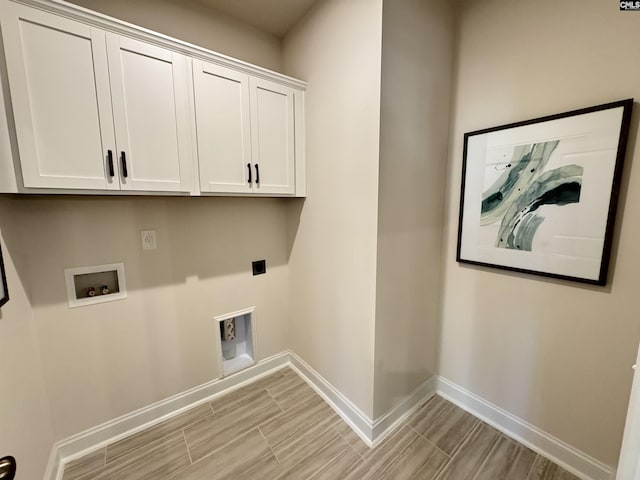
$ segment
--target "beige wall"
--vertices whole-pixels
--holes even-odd
[[[290,336],[292,349],[368,415],[373,415],[373,370],[375,311],[377,205],[382,9],[382,0],[327,0],[315,6],[283,41],[285,73],[308,81],[306,100],[306,122],[307,200],[291,209],[291,225],[293,246],[289,265],[291,309]]]
[[[11,202],[12,220],[4,222],[3,235],[33,311],[33,337],[20,340],[38,342],[30,347],[42,356],[44,383],[50,406],[53,434],[42,435],[43,441],[57,440],[216,378],[219,366],[214,354],[214,316],[250,306],[257,306],[258,356],[264,358],[287,349],[288,289],[287,201],[274,199],[132,197],[42,197],[16,196]],[[279,39],[199,6],[198,2],[138,1],[112,0],[108,2],[81,0],[75,2],[114,16],[272,69],[281,69],[282,59]],[[76,309],[67,308],[63,268],[124,261],[130,296],[126,300]],[[159,246],[156,251],[141,251],[139,234],[142,229],[157,229]],[[250,261],[263,258],[267,259],[267,275],[252,277]],[[35,386],[19,394],[29,395]]]
[[[17,274],[11,249],[2,240],[2,250],[10,297],[10,301],[0,309],[0,456],[11,455],[17,458],[19,471],[18,478],[27,480],[42,478],[53,441],[50,412],[48,408],[44,382],[32,311],[21,277]],[[12,202],[6,198],[0,198],[0,241],[6,230],[12,229],[17,217],[12,208]]]
[[[439,327],[444,186],[443,179],[446,173],[453,45],[453,8],[448,0],[396,0],[384,2],[383,14],[382,75],[377,275],[375,342],[375,383],[374,416],[378,417],[393,407],[420,384],[435,373],[439,338]]]
[[[249,25],[234,19],[195,0],[70,0],[70,2],[90,9],[206,48],[279,72],[282,67],[281,45],[279,38]]]
[[[0,200],[0,226],[12,297],[0,316],[0,372],[16,389],[0,396],[0,454],[12,453],[29,460],[34,479],[41,474],[52,442],[217,377],[218,366],[213,347],[213,315],[257,305],[260,358],[291,348],[371,418],[381,415],[434,371],[608,464],[616,464],[631,379],[630,370],[640,333],[636,275],[640,260],[634,249],[640,226],[640,194],[633,187],[638,175],[630,154],[626,169],[609,286],[605,289],[457,265],[455,255],[463,132],[640,94],[640,68],[628,53],[640,40],[637,15],[620,12],[600,0],[472,1],[462,3],[454,65],[452,121],[448,118],[451,18],[446,0],[387,2],[380,0],[323,0],[282,41],[225,17],[193,1],[141,0],[75,0],[79,4],[307,81],[307,200],[218,198],[4,197]],[[129,293],[127,300],[71,310],[67,308],[62,271],[66,267],[125,261]],[[140,229],[157,229],[159,250],[141,251]],[[266,257],[268,275],[251,277],[250,261]],[[446,185],[442,180],[450,122],[451,141]],[[638,113],[634,115],[630,151],[635,152]],[[446,193],[443,237],[441,212],[443,188]],[[438,307],[442,324],[438,353]]]
[[[620,206],[609,287],[599,288],[456,264],[455,257],[463,132],[640,95],[640,64],[634,54],[640,41],[639,15],[618,11],[617,5],[599,0],[533,1],[486,0],[465,3],[460,16],[450,167],[448,176],[447,221],[440,372],[443,376],[585,452],[610,465],[616,465],[630,387],[631,369],[640,335],[640,304],[637,300],[640,259],[636,249],[640,226],[639,152],[636,143],[638,111],[634,114]]]
[[[40,197],[18,196],[10,204],[16,218],[3,229],[8,251],[13,257],[33,310],[55,438],[60,439],[218,377],[218,362],[214,347],[216,331],[214,316],[256,305],[259,355],[264,358],[286,349],[288,308],[287,289],[287,212],[279,199],[204,198]],[[64,268],[124,262],[129,297],[125,300],[72,309],[68,309],[64,279]],[[157,229],[158,250],[141,251],[140,231],[144,229]],[[267,275],[252,277],[251,261],[261,257],[267,260]]]

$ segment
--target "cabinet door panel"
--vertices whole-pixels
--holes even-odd
[[[254,189],[257,193],[295,194],[295,150],[294,127],[294,98],[292,89],[266,80],[251,78],[252,152],[254,164],[259,166],[260,181]]]
[[[251,165],[251,152],[249,94],[249,80],[248,75],[222,67],[198,61],[193,61],[196,113],[196,125],[198,141],[198,154],[201,192],[237,193],[251,193],[251,183],[249,183],[249,169],[253,169]]]
[[[167,50],[108,33],[109,63],[117,143],[121,170],[121,184],[123,190],[166,191],[190,191],[192,182],[191,167],[190,126],[188,113],[187,62],[185,57]],[[126,178],[122,163],[121,152],[126,154],[127,170]]]
[[[119,188],[117,177],[110,178],[107,165],[107,151],[115,148],[107,65],[105,35],[103,31],[13,3],[6,3],[2,22],[2,27],[24,186],[38,188],[99,189]]]

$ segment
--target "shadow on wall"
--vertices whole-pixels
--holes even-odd
[[[153,197],[53,196],[12,195],[0,197],[0,202],[5,202],[9,213],[0,219],[8,253],[14,259],[17,271],[27,291],[32,307],[65,302],[64,268],[124,262],[128,291],[183,284],[189,279],[198,280],[238,275],[250,276],[252,260],[266,259],[268,275],[269,269],[287,265],[296,232],[303,199],[204,197]],[[158,246],[156,250],[142,251],[140,230],[156,229]],[[292,209],[287,202],[295,204]]]

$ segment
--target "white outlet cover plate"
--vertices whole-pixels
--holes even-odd
[[[157,247],[156,230],[141,230],[141,241],[143,250],[155,250]]]

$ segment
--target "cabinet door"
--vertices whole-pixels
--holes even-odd
[[[251,162],[251,148],[249,96],[249,79],[248,75],[216,65],[194,60],[193,64],[199,170],[201,191],[206,192],[233,193],[250,193],[252,185],[251,180],[255,179]]]
[[[182,55],[145,43],[113,34],[107,34],[107,45],[118,156],[121,190],[163,191],[190,191],[192,187],[192,156],[189,108],[187,59]]]
[[[4,2],[1,22],[24,187],[75,189],[119,189],[116,170],[111,177],[108,165],[108,151],[115,149],[113,125],[108,78],[105,33],[95,28],[10,2]]]
[[[251,78],[252,156],[255,168],[256,180],[255,192],[267,194],[295,194],[295,188],[294,94],[292,89],[263,79]]]

